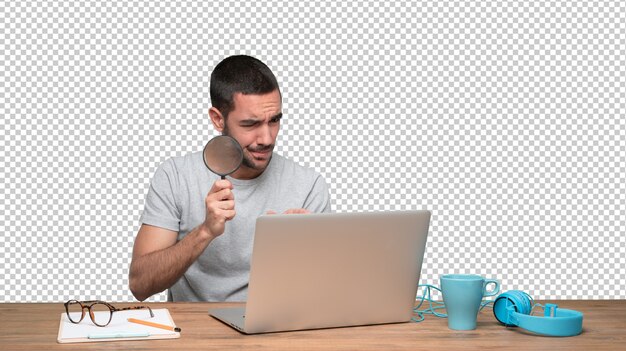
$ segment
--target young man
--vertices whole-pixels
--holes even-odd
[[[168,301],[246,301],[255,222],[258,216],[268,213],[291,213],[330,212],[329,186],[316,171],[301,166],[273,152],[282,116],[281,94],[275,76],[267,66],[257,59],[247,56],[230,56],[216,66],[211,76],[210,90],[212,106],[208,113],[216,130],[237,140],[244,150],[244,159],[240,168],[223,181],[204,166],[201,151],[168,160],[159,166],[152,179],[141,220],[142,224],[135,240],[129,275],[129,288],[139,301],[169,288]]]

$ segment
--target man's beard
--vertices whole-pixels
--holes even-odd
[[[242,164],[246,167],[257,170],[264,170],[269,164],[272,158],[273,154],[274,153],[270,153],[268,158],[265,164],[257,166],[254,162],[253,158],[252,157],[249,153],[244,152],[243,157]],[[265,146],[261,148],[256,148],[252,150],[246,149],[246,151],[255,151],[259,152],[260,151],[273,150],[274,145],[269,145],[271,146]]]
[[[269,164],[272,158],[273,154],[273,150],[275,143],[270,145],[266,145],[258,146],[252,149],[248,147],[244,149],[242,163],[243,166],[251,169],[263,171]],[[268,158],[266,163],[262,165],[255,165],[253,157],[249,152],[262,152],[270,150],[269,158]],[[225,124],[221,135],[229,136],[233,137],[229,132],[227,125]]]

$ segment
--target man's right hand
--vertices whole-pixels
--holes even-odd
[[[215,182],[205,199],[206,215],[203,225],[204,229],[214,238],[224,233],[225,226],[225,222],[234,218],[236,214],[235,209],[234,195],[232,191],[233,187],[230,181],[224,179],[220,179]]]
[[[213,239],[224,233],[226,221],[230,220],[235,217],[233,186],[228,180],[216,180],[205,199],[206,214],[204,222],[197,227],[182,239],[178,240],[178,232],[154,226],[143,224],[140,229],[134,244],[133,257],[129,272],[129,287],[134,296],[141,301],[174,285],[203,252]]]

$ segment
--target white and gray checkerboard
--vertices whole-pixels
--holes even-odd
[[[1,0],[0,5],[0,233],[0,301],[62,301],[71,298],[131,301],[127,277],[132,246],[150,177],[160,161],[197,150],[214,134],[208,120],[210,74],[215,63],[232,54],[250,54],[266,62],[277,76],[283,91],[285,116],[277,151],[321,172],[330,184],[335,211],[431,209],[433,218],[421,282],[436,284],[441,273],[477,273],[503,280],[503,290],[522,289],[541,299],[626,299],[626,11],[623,1],[544,1],[364,2],[349,4],[334,1],[243,3],[137,1],[28,2]],[[149,300],[165,301],[165,293]]]

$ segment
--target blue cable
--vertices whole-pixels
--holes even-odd
[[[416,301],[420,301],[417,305],[413,310],[413,311],[417,316],[419,318],[413,317],[410,319],[414,322],[420,322],[425,320],[425,315],[429,314],[441,318],[447,318],[447,314],[438,312],[436,310],[445,309],[445,304],[441,301],[436,301],[432,299],[431,288],[442,293],[441,289],[435,286],[428,284],[419,284],[418,289],[423,287],[423,291],[421,297],[416,297]],[[479,312],[486,307],[493,304],[494,300],[484,300],[481,304]],[[426,300],[428,303],[428,308],[420,309]]]
[[[493,308],[493,304],[494,300],[485,300],[481,302],[481,306],[480,307],[479,312],[483,310],[484,308],[488,306],[492,308]],[[490,305],[492,306],[489,306]]]
[[[447,314],[436,312],[440,309],[445,309],[444,303],[440,301],[436,301],[432,299],[431,290],[432,289],[439,291],[441,293],[440,289],[432,285],[426,284],[421,284],[417,286],[419,290],[420,287],[424,288],[423,291],[420,302],[413,310],[414,313],[417,314],[418,318],[412,317],[411,321],[418,322],[422,322],[425,318],[424,314],[431,314],[438,317],[443,318],[447,318]],[[428,308],[421,310],[420,309],[425,300],[428,302],[429,306]],[[416,296],[416,301],[418,300]]]

